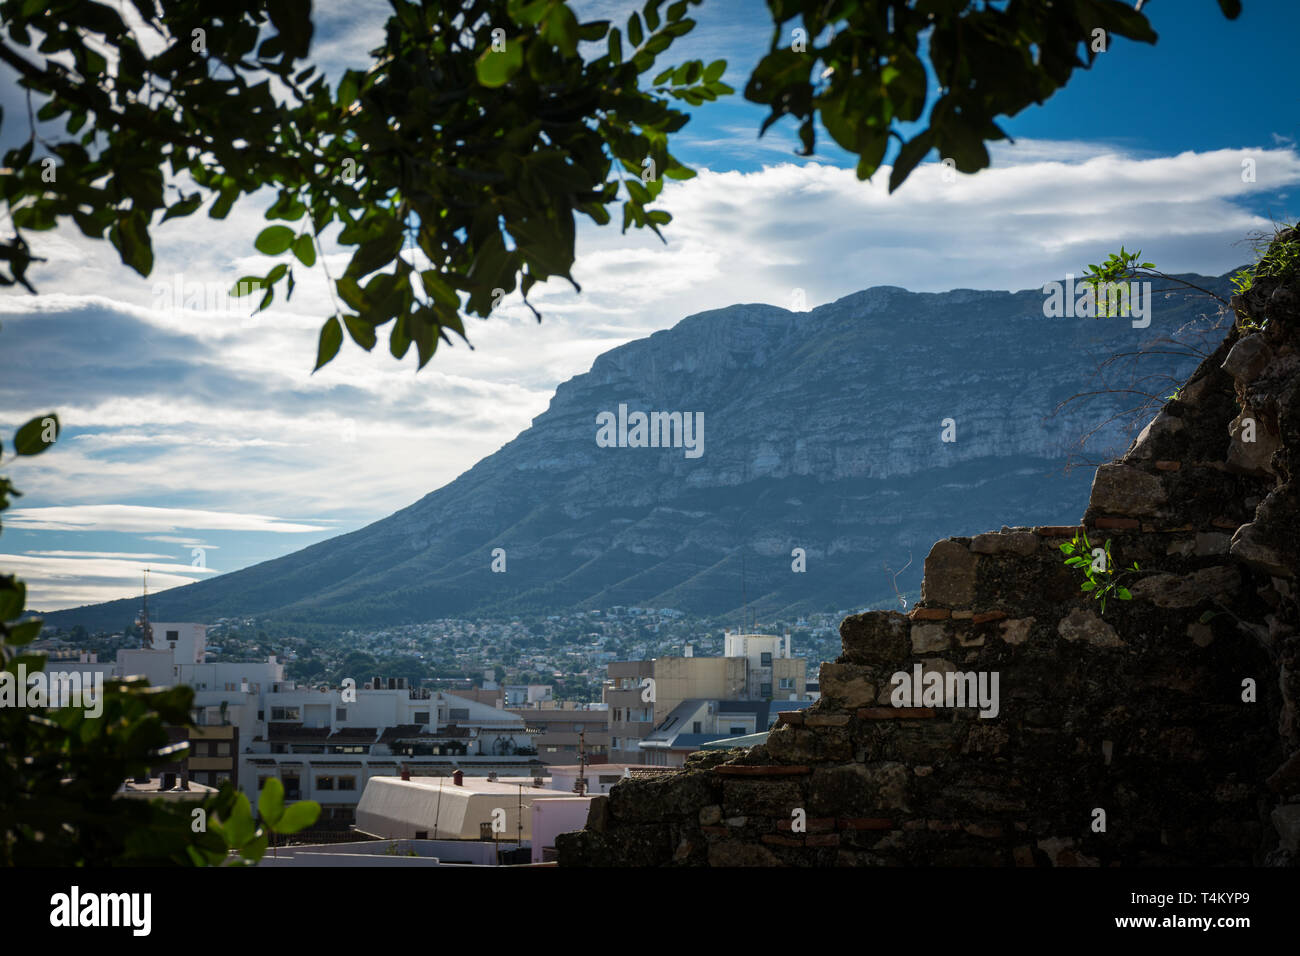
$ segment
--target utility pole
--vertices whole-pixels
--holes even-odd
[[[574,787],[574,792],[580,796],[584,796],[586,788],[585,773],[585,729],[579,731],[579,772]]]

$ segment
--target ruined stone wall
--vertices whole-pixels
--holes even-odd
[[[937,542],[926,560],[921,603],[908,615],[876,610],[842,622],[842,656],[821,668],[822,699],[807,711],[782,714],[765,745],[745,751],[693,755],[684,771],[621,784],[594,803],[587,829],[559,840],[561,865],[1294,865],[1300,862],[1300,624],[1296,593],[1300,521],[1300,301],[1296,281],[1257,277],[1253,290],[1232,302],[1239,314],[1264,323],[1264,331],[1232,331],[1118,461],[1099,467],[1081,527],[1018,528]],[[987,718],[971,707],[893,706],[892,676],[929,672],[998,675],[998,711]],[[1141,568],[1126,578],[1133,599],[1099,602],[1080,590],[1081,570],[1064,566],[1060,547],[1081,529],[1099,546],[1109,537],[1114,566]]]

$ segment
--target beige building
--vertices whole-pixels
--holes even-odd
[[[655,726],[655,704],[649,701],[647,680],[654,677],[655,661],[626,661],[608,663],[604,694],[609,731],[609,762],[614,763],[640,763],[642,759],[638,744]]]
[[[792,657],[790,637],[725,631],[723,657],[696,657],[688,644],[682,657],[662,657],[649,661],[610,662],[604,696],[609,709],[610,762],[637,764],[647,762],[641,743],[685,700],[740,701],[786,701],[807,699],[805,659]]]
[[[610,730],[608,715],[604,710],[579,710],[560,708],[537,708],[522,707],[507,709],[522,718],[538,757],[544,764],[569,764],[577,762],[581,746],[589,763],[603,763],[609,759]]]

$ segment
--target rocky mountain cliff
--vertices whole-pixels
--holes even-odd
[[[1150,327],[1137,329],[1129,318],[1046,318],[1043,291],[1004,292],[961,290],[929,295],[884,285],[799,314],[766,305],[740,305],[686,317],[674,327],[601,354],[590,371],[560,385],[548,408],[518,437],[451,483],[379,522],[275,560],[156,595],[154,613],[159,619],[204,620],[239,614],[344,624],[395,623],[474,613],[635,605],[720,614],[748,604],[764,613],[899,605],[884,564],[897,571],[913,558],[896,587],[915,598],[924,554],[935,539],[1017,521],[1048,524],[1075,521],[1087,499],[1091,469],[1062,474],[1067,451],[1079,436],[1133,400],[1126,394],[1073,405],[1049,421],[1057,402],[1093,387],[1091,373],[1103,359],[1175,331],[1215,307],[1206,297],[1156,290]],[[637,447],[635,412],[679,412],[703,434],[666,434],[678,447]],[[119,626],[135,612],[134,599],[49,614],[54,625]],[[1163,367],[1181,381],[1195,361],[1166,356]],[[598,443],[598,417],[619,417],[621,404],[626,432],[613,425]],[[1186,277],[1225,295],[1226,278]],[[795,548],[805,549],[806,572],[793,571]],[[1129,438],[1113,428],[1100,437],[1124,446]],[[505,573],[491,570],[497,548],[504,549]]]

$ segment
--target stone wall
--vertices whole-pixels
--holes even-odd
[[[1296,865],[1300,860],[1300,645],[1296,574],[1300,532],[1300,302],[1296,282],[1257,277],[1252,291],[1232,301],[1237,313],[1265,323],[1263,331],[1232,331],[1118,461],[1098,468],[1081,526],[1017,528],[937,542],[926,560],[921,603],[907,615],[877,610],[843,620],[841,657],[821,668],[822,699],[807,711],[782,714],[765,745],[745,751],[693,755],[685,770],[621,784],[595,801],[586,830],[559,838],[560,865]],[[998,675],[996,717],[965,706],[895,706],[892,676],[922,672]],[[1108,538],[1115,567],[1140,567],[1125,579],[1133,598],[1101,603],[1079,589],[1084,574],[1064,565],[1060,545],[1082,530],[1099,546]]]

